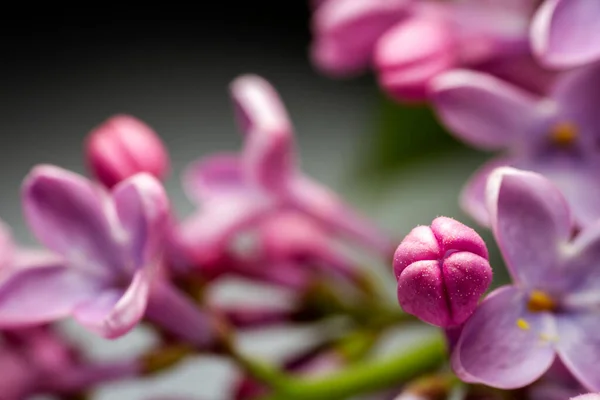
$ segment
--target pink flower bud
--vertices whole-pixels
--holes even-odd
[[[86,156],[89,167],[95,177],[109,188],[139,172],[147,172],[160,179],[167,174],[169,167],[169,160],[167,152],[162,142],[151,128],[141,121],[131,116],[125,115],[118,115],[109,119],[91,132],[86,143]]]
[[[413,17],[397,25],[386,33],[379,41],[376,48],[374,58],[381,86],[393,97],[400,100],[423,100],[426,96],[429,81],[434,77],[452,67],[456,64],[457,60],[455,39],[451,29],[443,18],[425,18]]]
[[[432,223],[431,227],[419,226],[413,229],[397,248],[394,258],[394,270],[398,283],[398,300],[405,312],[415,315],[426,322],[442,327],[448,327],[460,325],[470,316],[477,306],[478,300],[491,283],[492,273],[485,244],[481,237],[472,229],[450,218],[438,217]]]

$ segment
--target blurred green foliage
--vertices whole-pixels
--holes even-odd
[[[374,118],[375,129],[365,139],[366,153],[362,163],[359,167],[359,172],[364,178],[388,176],[414,163],[427,158],[432,158],[452,152],[462,152],[474,154],[475,152],[453,138],[438,122],[431,108],[423,104],[416,105],[405,105],[399,104],[380,94]]]
[[[365,189],[370,190],[392,184],[395,177],[429,161],[433,162],[437,159],[446,156],[454,157],[457,163],[468,163],[476,168],[490,158],[489,154],[483,153],[468,147],[458,141],[439,123],[433,110],[426,104],[405,105],[397,103],[381,94],[377,102],[371,129],[362,137],[361,157],[354,180],[357,176]],[[465,213],[459,219],[479,232],[487,244],[490,255],[490,261],[495,273],[493,288],[509,282],[509,278],[503,261],[492,234],[488,229],[479,226]],[[459,202],[458,198],[452,197],[452,201]],[[447,192],[439,195],[446,196]]]

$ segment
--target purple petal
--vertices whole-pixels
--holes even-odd
[[[54,166],[44,165],[34,168],[24,181],[22,192],[25,216],[33,232],[45,246],[63,255],[79,269],[91,271],[96,274],[106,276],[110,273],[110,269],[116,269],[120,267],[121,248],[117,243],[118,229],[115,228],[115,215],[113,205],[105,191],[80,175]]]
[[[556,101],[559,107],[559,110],[564,121],[576,124],[578,131],[578,139],[584,143],[584,150],[588,150],[592,152],[593,156],[597,156],[598,152],[598,143],[599,139],[597,126],[600,124],[600,116],[597,110],[597,104],[600,103],[600,64],[595,64],[584,67],[571,71],[563,73],[556,82],[551,95]],[[600,42],[600,34],[598,38]]]
[[[598,22],[600,18],[600,2],[587,0],[546,0],[536,13],[531,26],[531,40],[534,53],[540,57],[543,62],[551,66],[562,68],[567,68],[585,64],[600,59],[600,34],[598,30]]]
[[[264,79],[255,75],[245,75],[239,77],[232,82],[230,86],[230,94],[233,100],[240,127],[244,133],[249,135],[256,131],[282,131],[292,132],[292,128],[285,108],[275,89]]]
[[[334,193],[325,187],[307,177],[299,176],[291,182],[289,189],[289,200],[293,206],[321,222],[325,227],[345,234],[373,248],[386,256],[393,254],[394,249],[389,238],[380,231],[365,218],[357,214],[350,208]]]
[[[560,189],[567,201],[572,211],[574,220],[579,227],[584,227],[594,223],[600,218],[600,202],[596,200],[600,197],[600,181],[597,175],[597,168],[595,163],[585,163],[580,160],[572,163],[568,162],[547,162],[543,163],[539,162],[526,164],[522,163],[525,169],[530,169],[542,174],[549,179]]]
[[[460,204],[463,210],[477,222],[483,226],[489,226],[490,224],[488,212],[486,204],[485,195],[486,187],[488,179],[493,170],[499,167],[504,166],[511,165],[512,160],[508,158],[497,158],[489,161],[477,170],[469,179],[462,191],[460,197]]]
[[[462,70],[455,70],[443,74],[436,78],[431,85],[432,100],[437,112],[443,123],[461,139],[474,146],[484,149],[496,149],[508,147],[527,133],[527,129],[535,122],[537,114],[536,108],[537,100],[534,96],[518,88],[489,75],[472,71]]]
[[[458,376],[465,381],[482,383],[491,386],[506,389],[523,387],[538,379],[551,365],[556,355],[551,342],[543,338],[552,337],[552,316],[545,313],[529,313],[526,309],[526,298],[520,290],[512,286],[504,286],[491,293],[481,304],[465,325],[452,356],[452,364]]]
[[[581,231],[569,245],[564,247],[563,254],[565,272],[562,280],[568,294],[564,300],[567,305],[577,308],[593,306],[595,304],[600,304],[600,270],[597,263],[600,258],[600,220],[596,220],[594,224]]]
[[[131,267],[135,269],[158,263],[159,259],[163,253],[166,228],[169,214],[169,202],[164,189],[159,181],[151,175],[146,173],[141,173],[123,181],[115,187],[112,194],[115,202],[116,208],[121,224],[129,238],[130,254],[135,264]]]
[[[336,75],[345,75],[354,74],[367,68],[371,62],[372,54],[377,40],[390,28],[408,14],[410,0],[330,0],[317,9],[313,17],[313,33],[315,40],[311,49],[313,61],[323,71]]]
[[[150,287],[154,271],[147,269],[142,269],[136,272],[131,283],[125,292],[115,289],[109,289],[99,292],[97,296],[79,305],[74,311],[73,316],[77,321],[88,329],[106,338],[117,338],[130,331],[142,318],[146,309]]]
[[[4,328],[11,328],[52,322],[69,316],[78,304],[95,296],[98,290],[98,285],[84,273],[58,264],[33,264],[22,266],[3,276],[0,286],[0,326]]]
[[[513,279],[526,285],[550,289],[561,282],[563,273],[560,269],[559,250],[569,240],[573,226],[568,206],[559,189],[551,182],[540,174],[502,166],[493,172],[488,181],[486,198],[493,232]]]
[[[600,374],[598,374],[598,360],[600,360],[600,337],[598,333],[600,330],[600,314],[596,311],[587,313],[575,314],[560,314],[557,320],[558,337],[557,350],[559,356],[565,365],[569,370],[578,380],[582,384],[591,391],[600,391]]]
[[[240,160],[237,154],[218,154],[202,159],[191,164],[186,170],[183,176],[183,186],[189,198],[198,202],[202,202],[215,197],[227,195],[233,195],[245,189],[244,177]]]

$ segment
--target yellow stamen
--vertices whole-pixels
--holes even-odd
[[[532,312],[536,312],[551,311],[555,310],[556,306],[554,300],[546,293],[539,290],[535,290],[530,293],[528,305],[528,310]]]
[[[572,123],[568,122],[561,122],[556,124],[551,128],[550,135],[550,139],[552,143],[560,147],[569,147],[574,143],[578,136],[578,129],[576,125]]]
[[[520,317],[517,321],[517,326],[521,329],[525,331],[529,330],[530,328],[530,327],[529,323],[525,320],[521,318]]]

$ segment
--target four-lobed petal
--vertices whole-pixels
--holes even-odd
[[[12,267],[3,274],[0,286],[0,327],[12,327],[51,322],[71,315],[89,329],[109,338],[118,337],[130,330],[143,316],[153,278],[161,262],[165,228],[169,212],[168,200],[160,183],[153,177],[145,173],[135,175],[118,184],[110,194],[81,176],[54,166],[39,166],[34,169],[25,181],[23,191],[25,213],[33,231],[44,244],[63,257],[59,257],[25,251],[18,252]]]

